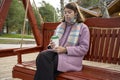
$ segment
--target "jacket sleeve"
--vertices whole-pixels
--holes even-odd
[[[81,31],[78,39],[78,44],[76,46],[72,46],[66,47],[67,51],[67,55],[72,56],[84,56],[88,51],[89,47],[90,35],[88,27],[84,24],[80,27],[82,27],[80,31]]]

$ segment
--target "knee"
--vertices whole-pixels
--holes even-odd
[[[46,60],[50,61],[48,60],[53,60],[54,56],[54,55],[58,54],[52,51],[45,51],[47,50],[40,52],[37,57],[36,59],[36,63],[39,64],[39,63],[44,61]]]
[[[37,64],[41,62],[42,58],[43,60],[45,56],[44,57],[45,52],[40,52],[37,57],[36,60],[36,62]]]

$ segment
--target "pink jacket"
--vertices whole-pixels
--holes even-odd
[[[57,70],[60,71],[64,72],[71,71],[80,71],[82,68],[82,61],[87,52],[89,48],[89,44],[90,36],[88,27],[83,23],[81,23],[80,30],[80,32],[77,44],[74,46],[65,47],[67,48],[67,54],[58,54],[58,66]],[[65,43],[67,39],[71,29],[71,26],[67,26],[65,31],[64,34],[60,40],[60,45],[63,46],[64,46]]]

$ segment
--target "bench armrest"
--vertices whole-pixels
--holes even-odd
[[[14,52],[15,49],[19,49],[17,48],[13,48],[9,49],[0,49],[0,57],[5,57],[12,56],[16,55]]]
[[[39,52],[43,50],[41,46],[37,46],[35,47],[29,47],[31,48],[27,47],[28,48],[15,49],[14,52],[16,54],[24,54],[36,52]]]

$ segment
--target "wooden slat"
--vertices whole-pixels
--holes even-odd
[[[109,47],[108,48],[110,40],[111,30],[109,30],[111,29],[107,30],[106,37],[106,41],[104,51],[103,58],[103,62],[107,62],[107,58]]]
[[[98,58],[98,62],[102,62],[103,57],[103,53],[105,41],[105,36],[106,30],[102,30],[101,33],[101,40],[100,45],[100,49],[98,54],[99,54]]]
[[[91,54],[90,57],[91,55],[90,60],[93,61],[94,57],[94,50],[95,46],[96,34],[96,30],[94,28],[91,34],[92,39],[91,43],[92,45],[91,50]]]
[[[118,36],[117,34],[116,40],[115,51],[113,57],[114,55],[113,62],[115,64],[120,63],[120,59],[119,61],[118,59],[120,55],[120,28],[118,31]]]
[[[92,58],[91,60],[93,61],[97,61],[98,55],[99,44],[100,38],[100,30],[96,29],[94,29],[93,38],[92,42],[93,41],[92,43],[93,47],[92,45],[92,50],[91,54]]]
[[[114,53],[113,51],[115,46],[115,40],[117,32],[116,28],[115,31],[114,29],[112,33],[111,34],[111,38],[110,36],[111,39],[110,46],[109,50],[110,48],[109,52],[108,57],[108,63],[112,63],[113,60],[112,60]]]
[[[94,61],[98,61],[98,57],[99,53],[98,55],[100,42],[100,37],[101,29],[96,29],[96,37],[94,49],[94,54],[93,52],[94,56]]]
[[[90,52],[88,52],[89,56],[89,61],[91,58],[92,54],[93,50],[92,52],[93,48],[93,42],[92,44],[93,40],[93,37],[92,37],[94,33],[94,29],[93,28],[89,28],[90,30],[90,48],[89,46]]]

